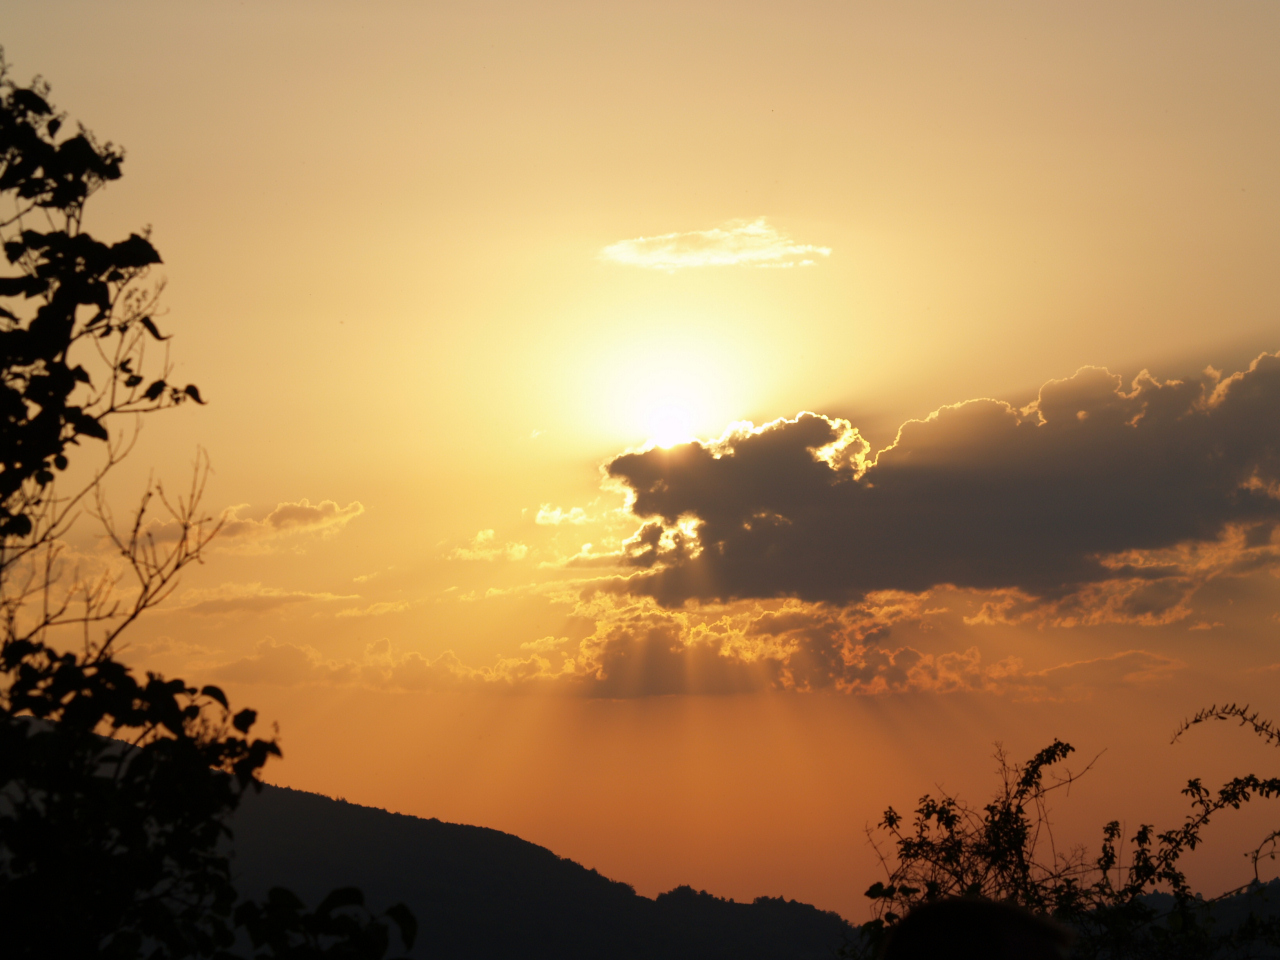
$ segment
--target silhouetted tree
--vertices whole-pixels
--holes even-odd
[[[238,930],[260,958],[383,957],[389,945],[389,920],[410,947],[416,933],[413,916],[401,904],[375,917],[357,889],[337,890],[311,912],[286,890],[273,890],[265,903],[237,902],[228,860],[229,818],[270,757],[281,755],[275,740],[251,737],[255,711],[232,711],[222,690],[149,675],[141,680],[114,657],[115,642],[136,618],[171,593],[179,572],[198,557],[218,529],[198,509],[205,467],[198,463],[191,490],[176,500],[152,484],[127,527],[117,527],[102,495],[101,479],[131,447],[108,429],[119,415],[149,413],[202,397],[195,385],[171,385],[166,352],[157,368],[146,353],[164,338],[155,321],[160,285],[146,283],[148,269],[161,261],[145,230],[110,245],[81,229],[85,201],[119,174],[123,153],[82,128],[70,135],[39,79],[25,88],[12,82],[0,55],[0,241],[12,273],[0,277],[0,952],[7,957],[232,957]],[[101,573],[84,576],[64,563],[64,537],[85,507],[103,522],[112,551]],[[97,470],[69,494],[59,490],[56,478],[68,468],[68,453],[83,441],[101,444],[104,455]],[[159,503],[164,537],[151,521]]]
[[[874,902],[873,919],[861,926],[862,941],[850,947],[851,956],[876,956],[887,933],[916,906],[956,897],[973,897],[1011,904],[1070,925],[1077,933],[1074,956],[1094,958],[1202,958],[1222,956],[1258,956],[1253,950],[1279,943],[1275,922],[1254,918],[1236,925],[1215,924],[1214,905],[1244,888],[1207,901],[1193,895],[1179,860],[1200,844],[1202,831],[1219,811],[1238,808],[1252,797],[1273,797],[1280,793],[1280,779],[1235,778],[1214,793],[1192,779],[1184,790],[1193,808],[1179,827],[1161,833],[1144,823],[1133,833],[1126,853],[1118,820],[1105,825],[1100,853],[1091,858],[1083,847],[1060,849],[1054,842],[1047,803],[1052,793],[1070,786],[1084,772],[1055,774],[1051,770],[1075,750],[1070,745],[1056,740],[1023,764],[1011,763],[1001,748],[996,747],[1000,786],[992,800],[977,809],[951,794],[924,795],[910,820],[889,807],[877,828],[891,843],[888,852],[877,846],[888,880],[875,883],[865,894]]]

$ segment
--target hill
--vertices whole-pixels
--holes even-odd
[[[426,960],[497,960],[503,958],[562,960],[829,960],[853,930],[839,915],[783,898],[761,898],[742,904],[683,886],[651,899],[549,850],[500,831],[402,815],[286,788],[269,786],[245,799],[233,822],[237,881],[242,895],[261,896],[274,885],[287,886],[313,905],[334,887],[358,885],[377,910],[402,900],[413,910],[420,924],[419,941],[411,955]]]

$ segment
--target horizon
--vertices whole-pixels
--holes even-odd
[[[126,151],[123,175],[90,203],[85,227],[111,241],[151,225],[175,374],[206,399],[149,419],[108,488],[116,514],[128,513],[150,474],[184,490],[201,450],[212,464],[202,505],[224,529],[168,602],[136,625],[121,656],[132,667],[220,686],[279,728],[284,756],[265,769],[268,782],[396,812],[507,831],[652,896],[683,884],[740,901],[785,895],[860,922],[880,866],[863,828],[939,786],[979,804],[995,789],[995,742],[1020,761],[1059,736],[1093,769],[1054,809],[1058,837],[1096,849],[1105,821],[1179,823],[1184,783],[1271,770],[1269,746],[1229,726],[1168,737],[1197,708],[1234,700],[1278,718],[1280,293],[1274,278],[1280,216],[1280,10],[1259,5],[877,6],[474,4],[462,9],[277,2],[232,11],[138,0],[120,7],[0,0],[10,77],[47,79],[56,108]],[[1257,803],[1214,826],[1188,873],[1207,896],[1247,882],[1242,855],[1273,827],[1273,811]],[[86,567],[105,562],[104,546],[83,526],[70,547]]]

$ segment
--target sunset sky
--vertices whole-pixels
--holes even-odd
[[[1064,840],[1095,843],[1105,820],[1177,822],[1186,778],[1275,772],[1280,755],[1226,726],[1168,743],[1177,722],[1203,705],[1238,700],[1280,715],[1280,9],[1275,3],[735,3],[0,2],[0,40],[15,80],[43,75],[60,110],[127,150],[123,177],[91,201],[85,226],[106,240],[153,225],[177,379],[197,383],[207,402],[151,417],[110,490],[123,513],[151,475],[178,489],[202,449],[213,464],[203,503],[225,529],[170,600],[129,634],[128,663],[224,688],[279,726],[284,755],[267,779],[397,811],[508,830],[652,895],[684,882],[735,899],[786,895],[862,920],[878,864],[863,828],[940,784],[980,801],[991,788],[995,740],[1020,759],[1059,736],[1098,762],[1057,816]],[[1258,808],[1214,828],[1190,873],[1207,894],[1247,881],[1245,850],[1280,819],[1280,808]],[[77,550],[96,550],[87,520]]]

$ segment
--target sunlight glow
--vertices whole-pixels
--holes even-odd
[[[757,392],[762,380],[742,340],[725,331],[713,318],[684,314],[671,316],[641,316],[611,319],[610,327],[620,332],[596,346],[591,355],[593,405],[586,412],[614,441],[630,448],[650,443],[667,448],[697,438],[718,438],[727,425],[761,402]],[[641,339],[632,334],[637,328],[646,331]]]
[[[694,418],[689,408],[677,402],[660,404],[650,412],[648,419],[649,440],[661,447],[669,447],[694,439]]]

